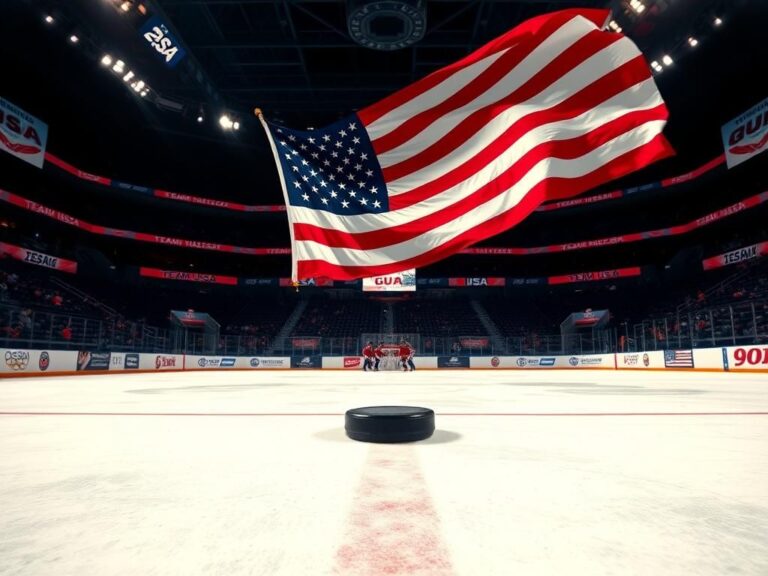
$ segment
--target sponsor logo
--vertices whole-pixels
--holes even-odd
[[[571,357],[568,361],[571,366],[577,366],[579,363],[579,358],[575,357]]]
[[[198,360],[198,366],[203,367],[219,367],[221,363],[221,360],[217,358],[213,359],[208,359],[203,357]]]
[[[45,371],[49,368],[50,364],[50,354],[46,351],[41,351],[39,359],[39,367],[40,371]]]
[[[344,357],[343,364],[344,368],[355,368],[361,366],[361,359],[358,357]]]
[[[768,347],[764,348],[753,347],[747,348],[739,347],[734,350],[734,366],[739,367],[746,364],[751,366],[764,365],[768,365]]]
[[[222,367],[234,367],[236,362],[236,358],[223,358],[220,363],[221,368]]]
[[[22,371],[26,369],[29,362],[29,351],[12,350],[5,351],[5,363],[8,368],[15,371]]]
[[[299,362],[300,365],[305,366],[312,366],[313,364],[312,359],[309,357],[303,357]]]
[[[139,369],[139,355],[135,353],[129,353],[125,354],[124,361],[124,369]]]
[[[547,357],[545,358],[541,358],[540,362],[539,363],[540,366],[554,366],[555,364],[555,358],[553,357]]]
[[[642,359],[644,366],[648,367],[650,362],[649,355],[646,353],[644,353]]]
[[[527,358],[518,358],[516,361],[517,366],[521,367],[525,367],[528,363],[526,359]]]
[[[172,368],[176,368],[176,357],[161,356],[157,355],[155,361],[155,369]]]
[[[497,357],[492,357],[491,359],[491,363],[492,367],[496,368],[497,367],[500,365],[500,359]]]
[[[603,360],[601,357],[583,357],[580,359],[581,365],[601,365]]]
[[[260,365],[260,361],[259,358],[252,358],[249,363],[251,367],[257,367]]]
[[[639,361],[639,354],[625,354],[623,357],[623,364],[626,366],[636,366]]]

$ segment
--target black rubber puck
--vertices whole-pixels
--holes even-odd
[[[351,409],[346,412],[345,419],[345,428],[347,436],[357,441],[380,443],[390,443],[411,442],[429,438],[435,430],[435,420],[434,411],[428,408],[403,406],[374,406]]]

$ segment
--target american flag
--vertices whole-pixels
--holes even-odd
[[[692,368],[694,367],[693,354],[692,350],[666,350],[664,353],[664,357],[665,367],[683,367]]]
[[[668,114],[644,57],[627,37],[601,29],[610,14],[604,10],[564,10],[529,20],[461,60],[336,123],[319,130],[295,130],[269,123],[260,115],[278,165],[288,213],[292,244],[292,278],[325,277],[342,280],[386,274],[429,264],[516,225],[543,202],[575,196],[674,153],[661,133]]]

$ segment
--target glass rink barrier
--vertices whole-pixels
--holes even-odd
[[[215,342],[203,334],[190,334],[184,339],[175,338],[168,329],[121,318],[95,318],[48,309],[36,309],[5,303],[0,305],[0,347],[12,348],[74,350],[102,350],[233,356],[283,355],[288,356],[359,356],[366,342],[393,344],[405,339],[413,346],[419,356],[509,356],[575,354],[596,354],[743,345],[768,343],[768,300],[755,300],[669,314],[636,322],[613,322],[607,329],[587,334],[560,335],[521,327],[516,335],[485,336],[481,335],[450,336],[413,333],[403,334],[371,333],[343,336],[300,335],[281,338],[255,330],[220,334]]]

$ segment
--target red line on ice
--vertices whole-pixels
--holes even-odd
[[[454,574],[447,548],[441,537],[439,519],[420,469],[415,447],[410,445],[372,445],[353,504],[344,544],[337,550],[334,574],[341,576],[406,575],[413,576],[446,576]]]

